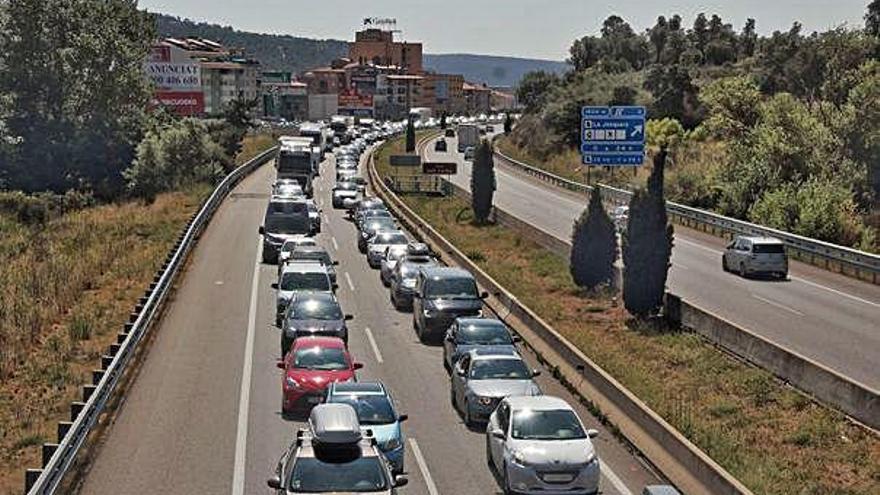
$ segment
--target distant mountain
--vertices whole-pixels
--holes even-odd
[[[332,60],[348,54],[348,43],[340,40],[317,40],[286,35],[276,35],[246,32],[236,30],[232,27],[193,21],[163,14],[156,14],[159,37],[200,37],[216,41],[230,47],[243,48],[246,54],[259,60],[264,70],[284,70],[298,73],[311,68],[328,65]]]
[[[277,35],[238,31],[231,27],[196,21],[155,13],[159,37],[200,37],[216,41],[230,47],[243,48],[246,54],[259,60],[264,70],[284,70],[299,73],[315,67],[326,66],[334,59],[347,56],[349,43],[341,40],[317,40],[286,35]],[[466,54],[424,54],[424,64],[426,68],[443,73],[463,74],[468,81],[486,83],[492,86],[514,86],[527,71],[542,70],[558,73],[564,72],[568,66],[562,62],[534,59]]]
[[[536,59],[466,54],[424,54],[424,64],[426,68],[442,73],[463,74],[468,81],[475,82],[484,82],[491,86],[515,86],[525,73],[534,70],[542,70],[560,74],[568,70],[569,66],[563,62]]]

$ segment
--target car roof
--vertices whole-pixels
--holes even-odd
[[[392,235],[393,234],[398,234],[405,235],[405,234],[402,230],[398,229],[388,229],[386,230],[380,230],[376,233],[376,237]]]
[[[309,292],[295,295],[292,301],[297,303],[305,301],[313,300],[326,303],[332,302],[338,305],[339,302],[335,294],[330,293],[322,292]]]
[[[294,348],[307,347],[338,348],[345,349],[345,344],[343,340],[337,337],[323,336],[303,336],[305,337],[300,337],[295,340],[293,346]]]
[[[307,260],[289,260],[284,266],[282,270],[282,274],[296,272],[298,273],[313,272],[327,273],[327,269],[325,265],[319,261]]]
[[[376,381],[361,381],[357,382],[338,382],[331,384],[330,394],[355,395],[385,395],[386,391],[382,382]]]
[[[455,267],[441,266],[433,266],[431,267],[424,267],[422,270],[426,277],[433,279],[446,278],[474,278],[472,274],[467,270]]]
[[[329,251],[325,247],[318,245],[309,245],[305,246],[297,246],[294,252],[299,252],[310,253],[317,252],[329,254]]]
[[[785,244],[779,239],[770,237],[752,236],[737,236],[743,240],[747,240],[755,244]]]
[[[539,396],[511,396],[506,399],[512,409],[525,409],[548,410],[555,410],[562,409],[573,410],[572,406],[567,402],[561,398],[549,395],[541,395]]]
[[[468,352],[473,360],[491,359],[512,359],[523,360],[519,353],[511,347],[506,345],[488,345],[476,347]]]
[[[507,325],[503,322],[497,319],[493,318],[467,317],[459,317],[455,319],[460,327],[468,328],[473,327],[489,327],[489,326],[507,329]]]

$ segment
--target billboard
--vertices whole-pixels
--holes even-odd
[[[373,96],[370,94],[361,94],[355,89],[351,89],[339,93],[339,108],[356,109],[363,109],[367,108],[372,109],[373,105]]]
[[[153,45],[150,55],[144,65],[144,69],[147,76],[156,88],[152,104],[170,107],[173,112],[182,115],[197,115],[204,112],[204,96],[201,84],[201,69],[198,61],[193,61],[185,51],[177,47],[165,44]]]

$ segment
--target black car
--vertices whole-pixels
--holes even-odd
[[[446,152],[447,150],[447,143],[445,139],[440,139],[435,142],[435,145],[434,150],[437,152]]]
[[[450,128],[449,128],[445,130],[445,137],[455,137],[455,133],[454,129]]]
[[[462,317],[455,320],[447,330],[443,346],[443,353],[444,365],[447,370],[451,370],[459,358],[475,348],[486,346],[493,346],[493,348],[507,348],[516,352],[515,343],[520,339],[512,336],[507,326],[500,320],[488,318],[480,318]]]
[[[283,356],[289,349],[293,341],[300,337],[309,336],[323,336],[338,337],[347,343],[348,333],[346,322],[352,319],[352,315],[343,314],[337,298],[333,294],[325,293],[310,293],[297,296],[288,304],[282,321],[281,351]]]
[[[447,267],[434,267],[420,269],[413,297],[413,325],[421,342],[428,342],[443,334],[455,318],[465,316],[481,316],[483,300],[488,294],[478,292],[476,281],[471,273],[463,269]]]

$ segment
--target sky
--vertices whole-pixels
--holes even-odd
[[[588,0],[312,0],[140,0],[140,6],[150,11],[231,26],[239,30],[292,35],[312,38],[353,40],[353,32],[360,28],[365,17],[396,17],[401,39],[424,42],[425,53],[470,53],[564,60],[572,41],[584,35],[598,33],[603,20],[614,13],[622,17],[640,32],[654,24],[658,15],[680,14],[688,27],[698,12],[716,13],[739,30],[749,16],[756,19],[758,31],[763,34],[788,29],[794,21],[802,22],[805,32],[820,31],[839,26],[862,27],[867,0],[738,0],[716,1],[670,0],[618,0],[612,3]]]

